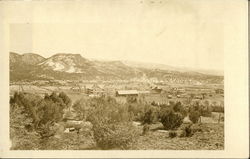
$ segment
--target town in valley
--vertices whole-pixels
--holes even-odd
[[[61,53],[46,58],[34,53],[23,54],[10,52],[10,133],[12,145],[11,149],[43,149],[84,150],[111,149],[174,150],[184,150],[188,149],[211,150],[224,149],[224,76],[221,74],[183,68],[152,66],[141,65],[126,61],[112,61],[90,60],[83,57],[79,54]]]

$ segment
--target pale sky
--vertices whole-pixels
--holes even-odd
[[[224,62],[223,58],[224,30],[224,4],[217,1],[198,0],[192,1],[179,0],[125,1],[93,1],[93,3],[86,1],[80,5],[69,3],[69,5],[57,5],[52,9],[53,5],[40,6],[40,8],[33,6],[33,12],[32,16],[38,15],[42,18],[51,18],[49,22],[43,23],[39,22],[25,24],[21,23],[10,25],[10,51],[21,53],[36,53],[48,58],[55,53],[78,53],[87,58],[92,58],[112,60],[128,60],[145,62],[158,63],[174,66],[180,66],[203,69],[214,69],[223,70]],[[74,17],[74,20],[69,19]]]

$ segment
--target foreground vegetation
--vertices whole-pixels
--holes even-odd
[[[114,98],[108,96],[91,98],[83,98],[73,103],[69,97],[63,92],[47,94],[43,97],[28,93],[16,93],[10,100],[10,136],[12,143],[11,149],[19,150],[46,149],[69,149],[73,150],[84,149],[223,149],[224,145],[223,124],[223,118],[219,118],[218,123],[209,124],[205,123],[201,123],[201,117],[212,117],[212,112],[224,113],[224,108],[207,102],[202,102],[189,100],[188,102],[171,102],[167,105],[156,106],[153,104],[147,104],[143,101],[129,96],[125,104],[118,103]],[[79,124],[71,124],[67,121],[72,117],[82,122]],[[74,128],[74,131],[67,133],[64,132],[66,128]]]

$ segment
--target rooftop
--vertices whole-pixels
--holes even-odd
[[[138,94],[138,91],[136,90],[119,90],[116,92],[120,95],[133,94]]]

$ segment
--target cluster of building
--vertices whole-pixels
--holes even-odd
[[[138,91],[140,90],[117,90],[115,94],[117,96],[138,96],[140,94],[160,94],[162,91],[162,89],[157,87],[155,87],[150,90]]]

